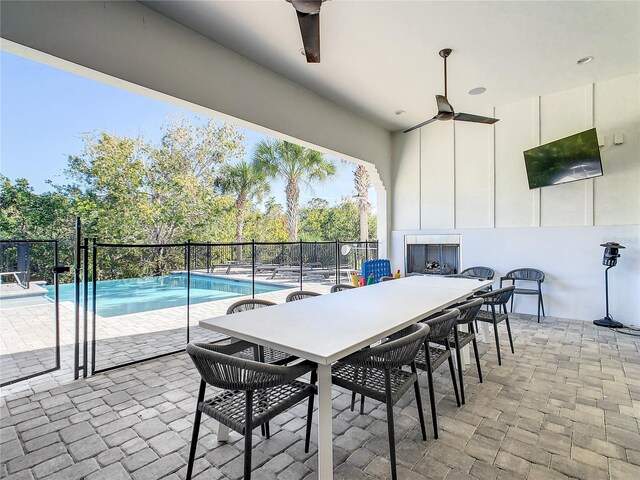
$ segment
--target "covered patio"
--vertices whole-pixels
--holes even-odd
[[[542,285],[546,312],[538,322],[537,297],[518,295],[510,315],[514,354],[502,344],[502,364],[498,366],[496,346],[487,328],[478,332],[482,383],[473,364],[463,364],[466,402],[457,407],[446,367],[433,374],[440,435],[435,440],[427,413],[427,441],[423,440],[414,396],[405,394],[393,408],[398,479],[640,479],[640,322],[640,5],[636,2],[353,2],[336,0],[322,3],[322,63],[306,64],[295,12],[289,0],[265,2],[72,2],[3,1],[0,5],[1,49],[86,77],[234,123],[365,166],[377,191],[378,255],[408,275],[409,245],[455,245],[455,270],[428,256],[417,262],[418,273],[453,273],[482,264],[495,270],[494,289],[500,288],[500,278],[515,268],[535,268],[547,274]],[[10,479],[185,479],[201,377],[186,352],[172,353],[185,312],[170,308],[153,317],[155,332],[135,330],[149,318],[139,314],[126,315],[103,334],[102,368],[126,364],[148,347],[136,335],[153,338],[154,350],[166,356],[73,380],[73,304],[62,305],[62,368],[0,389],[0,477]],[[322,460],[333,459],[333,479],[390,479],[387,407],[367,397],[363,414],[350,408],[352,392],[332,386],[329,429],[315,404],[309,453],[304,452],[307,407],[303,402],[272,419],[270,439],[253,430],[252,479],[320,479]],[[603,176],[561,185],[529,189],[523,151],[596,127]],[[232,431],[228,441],[217,441],[218,422],[204,414],[196,451],[193,479],[243,479],[244,436]],[[19,304],[2,310],[15,336],[2,339],[3,353],[17,354],[25,343],[36,349],[48,306],[36,305],[30,313]],[[626,246],[612,275],[606,308],[628,328],[623,331],[592,325],[605,314],[602,244],[613,240]],[[448,94],[458,110],[500,120],[492,125],[439,121],[402,133],[435,114],[434,95]],[[200,327],[200,321],[221,316],[232,301],[196,305],[188,321],[195,340],[217,341],[223,334]],[[16,356],[6,368],[26,373],[51,359]],[[329,297],[332,282],[320,274],[307,278],[310,289]],[[448,88],[442,84],[442,61],[437,52],[451,47]],[[289,290],[285,289],[262,296],[282,305]],[[268,273],[274,282],[287,283],[285,269]],[[428,377],[421,370],[417,378],[426,400]],[[225,263],[223,275],[243,275],[235,272]],[[366,319],[368,305],[357,305]]]
[[[473,367],[466,372],[467,405],[457,408],[451,394],[450,380],[447,374],[435,376],[441,438],[421,440],[415,404],[409,395],[394,408],[400,479],[476,478],[481,479],[632,479],[640,472],[639,430],[640,364],[637,354],[640,342],[579,320],[548,319],[553,325],[538,324],[527,314],[512,317],[516,355],[506,354],[501,367],[497,365],[494,345],[481,343],[484,383],[480,384]],[[199,377],[186,353],[166,357],[73,382],[49,380],[2,397],[2,476],[7,478],[88,479],[184,479]],[[333,388],[334,478],[355,479],[389,478],[389,467],[384,404],[366,400],[365,415],[350,411],[350,392]],[[311,451],[305,455],[303,447],[306,408],[303,404],[274,419],[268,440],[254,432],[254,479],[317,479],[317,459],[313,426]],[[232,432],[228,444],[215,441],[216,421],[209,419],[203,423],[195,467],[196,479],[242,479],[242,436]],[[424,389],[427,377],[423,372],[419,381]]]

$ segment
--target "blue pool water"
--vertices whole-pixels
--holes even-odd
[[[154,310],[171,307],[186,306],[187,294],[187,274],[174,274],[166,276],[100,281],[96,282],[97,314],[103,317],[108,317]],[[197,275],[191,274],[190,303],[194,304],[247,295],[251,295],[252,291],[251,282],[218,277]],[[75,297],[74,284],[60,284],[59,289],[59,301],[73,301]],[[255,283],[255,294],[282,290],[290,287],[278,285]],[[46,286],[48,292],[47,297],[54,299],[53,286]],[[89,283],[89,310],[92,304],[92,285]]]

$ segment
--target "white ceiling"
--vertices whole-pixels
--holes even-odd
[[[457,111],[484,114],[489,107],[640,71],[640,1],[555,1],[541,2],[481,1],[477,2],[334,0],[324,3],[321,12],[321,64],[308,64],[300,51],[302,44],[295,12],[291,4],[283,0],[243,1],[186,1],[144,1],[146,6],[289,79],[394,131],[406,128],[433,116],[436,110],[434,95],[443,94],[442,63],[437,51],[446,47],[454,49],[448,62],[449,100]],[[477,86],[487,87],[487,93],[472,97],[466,92]],[[591,64],[577,65],[577,59],[591,55],[596,59]],[[401,109],[407,112],[397,117],[394,112]]]

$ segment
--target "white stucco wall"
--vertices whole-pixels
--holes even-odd
[[[432,124],[410,134],[393,134],[392,206],[392,261],[399,266],[404,262],[404,234],[418,232],[462,234],[462,268],[483,264],[494,268],[498,275],[519,267],[539,268],[548,274],[545,290],[547,313],[553,316],[591,320],[604,315],[604,284],[601,242],[616,241],[626,246],[617,267],[611,271],[611,314],[624,323],[640,325],[640,75],[634,74],[570,90],[533,98],[478,113],[493,114],[501,120],[493,126],[446,122]],[[604,138],[605,146],[601,148],[604,176],[593,179],[529,191],[522,151],[588,129],[593,125]],[[520,311],[535,313],[535,299],[518,298]],[[613,133],[624,134],[624,145],[613,145]]]
[[[0,5],[0,32],[3,49],[130,90],[211,114],[258,131],[291,140],[346,159],[371,164],[371,178],[379,193],[378,224],[382,253],[386,252],[388,225],[384,215],[388,209],[386,191],[390,182],[391,134],[383,128],[317,95],[135,2],[60,2],[2,1]]]

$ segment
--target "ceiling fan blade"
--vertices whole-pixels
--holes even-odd
[[[456,113],[452,120],[461,121],[488,124],[493,124],[500,120],[499,119],[493,118],[464,113]]]
[[[436,95],[436,100],[439,114],[440,113],[454,113],[453,107],[451,105],[448,101],[446,97],[441,95]]]
[[[302,38],[306,57],[308,63],[320,63],[320,18],[319,13],[307,14],[309,13],[301,13],[300,11],[296,10],[297,15]]]
[[[438,118],[434,117],[410,128],[402,132],[404,133],[408,133],[414,130],[433,122],[437,120],[437,119]]]

